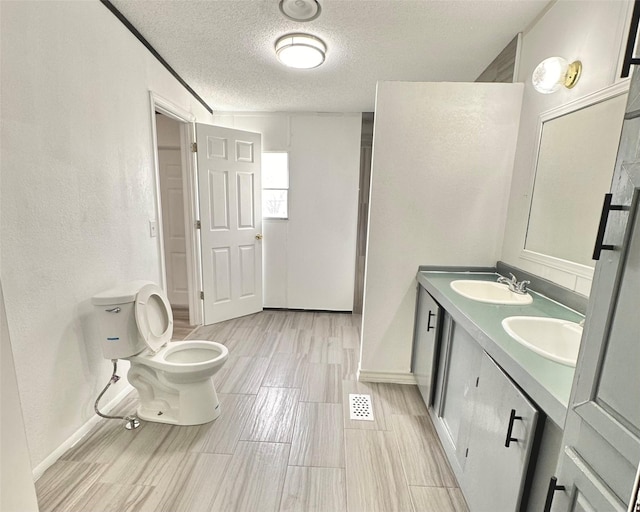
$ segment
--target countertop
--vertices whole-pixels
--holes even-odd
[[[451,282],[457,279],[491,281],[496,281],[499,274],[492,272],[458,272],[429,270],[418,272],[416,279],[452,317],[456,322],[477,340],[482,347],[543,412],[562,429],[563,429],[573,380],[575,369],[547,359],[525,347],[510,337],[502,328],[501,321],[508,316],[531,316],[550,317],[579,322],[585,317],[571,309],[531,290],[533,301],[530,305],[497,305],[479,302],[459,295],[450,286]]]

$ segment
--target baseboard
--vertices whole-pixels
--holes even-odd
[[[71,436],[59,446],[39,464],[32,470],[34,482],[38,480],[48,468],[52,466],[62,455],[81,439],[96,425],[101,421],[108,421],[95,414]],[[106,405],[101,407],[101,412],[108,413],[112,410],[134,389],[131,385],[127,383],[124,389]]]
[[[387,372],[371,371],[359,369],[357,373],[358,381],[380,383],[390,383],[412,385],[416,384],[415,378],[412,373],[398,372]]]

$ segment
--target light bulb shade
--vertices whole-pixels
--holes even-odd
[[[288,34],[280,38],[276,41],[275,48],[276,54],[281,63],[289,67],[304,69],[314,68],[322,64],[325,60],[326,46],[324,42],[317,37],[306,34]]]
[[[550,94],[555,92],[564,86],[568,88],[574,87],[580,76],[582,67],[580,61],[575,61],[570,64],[564,59],[560,57],[551,57],[542,61],[535,69],[532,76],[532,82],[535,89],[542,94]]]
[[[294,21],[307,22],[315,19],[321,14],[321,8],[319,2],[316,0],[280,0],[279,5],[280,11],[288,18]]]

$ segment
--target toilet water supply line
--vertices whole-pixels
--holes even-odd
[[[113,372],[109,381],[97,398],[94,405],[95,412],[101,417],[107,419],[121,419],[125,421],[125,429],[131,430],[140,427],[140,421],[135,415],[131,416],[112,416],[101,413],[98,407],[99,402],[110,386],[118,382],[120,378],[116,373],[117,371],[117,359],[112,359],[113,367]]]

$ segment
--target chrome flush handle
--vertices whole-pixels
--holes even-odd
[[[122,310],[121,309],[120,307],[116,307],[109,309],[105,310],[106,312],[111,313],[118,313]]]

